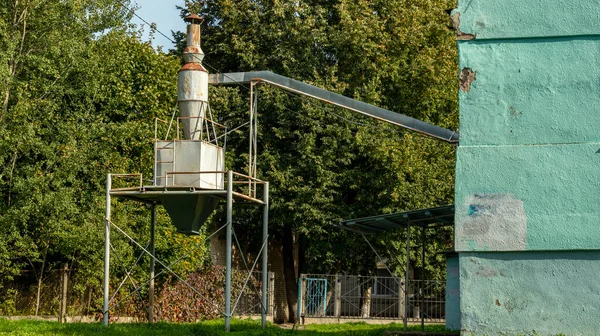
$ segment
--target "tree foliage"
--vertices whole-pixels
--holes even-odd
[[[104,181],[108,172],[140,172],[149,177],[152,165],[153,118],[169,118],[175,104],[178,58],[155,51],[127,24],[131,14],[119,0],[11,0],[0,4],[0,275],[6,279],[31,268],[39,279],[44,277],[44,270],[66,262],[80,271],[80,277],[93,286],[100,286],[103,252]],[[299,266],[301,272],[371,272],[376,261],[362,237],[340,231],[335,225],[339,220],[452,203],[454,147],[333,107],[264,86],[259,91],[259,177],[271,182],[271,229],[275,246],[283,246],[289,307],[295,307],[296,279],[292,257],[294,244],[300,245]],[[207,67],[216,72],[268,70],[447,128],[457,128],[456,71],[454,43],[444,10],[454,5],[446,0],[217,0],[187,2],[189,9],[206,17],[203,39]],[[218,87],[211,89],[211,101],[218,118],[233,128],[247,121],[248,93],[244,87]],[[112,220],[129,234],[142,241],[148,238],[148,210],[137,203],[114,201]],[[165,213],[159,212],[157,253],[168,262],[194,247],[200,239],[177,236]],[[258,251],[260,212],[242,208],[235,213],[236,225],[246,245]],[[233,133],[228,140],[228,168],[245,171],[249,143],[244,133]],[[132,263],[139,252],[121,236],[113,234],[113,270],[124,273],[121,263]],[[370,239],[378,247],[391,246],[400,251],[404,245],[403,233]],[[179,270],[192,271],[202,264],[206,250],[201,248]],[[449,233],[441,232],[430,237],[441,248]],[[401,268],[405,261],[391,253],[387,256]],[[439,268],[433,263],[428,267],[434,274]]]
[[[153,163],[153,121],[155,117],[168,118],[172,113],[176,97],[176,76],[179,60],[155,51],[149,43],[142,43],[138,33],[128,23],[131,13],[120,0],[68,0],[64,1],[10,0],[0,4],[0,165],[0,280],[9,280],[24,269],[31,270],[37,279],[43,279],[47,270],[64,263],[77,270],[77,279],[71,279],[83,286],[92,286],[99,293],[103,267],[105,184],[106,174],[139,172],[150,176]],[[149,236],[149,211],[142,205],[115,201],[113,221],[135,238],[145,242]],[[200,238],[188,238],[177,235],[165,213],[161,211],[158,222],[157,253],[168,262],[193,248]],[[140,252],[117,233],[113,233],[113,274],[123,273],[123,264],[131,265]],[[179,270],[194,270],[203,263],[206,251],[204,247],[197,250],[188,262],[179,265]],[[142,264],[147,265],[147,257]]]
[[[452,203],[454,151],[452,146],[348,112],[263,86],[259,96],[259,177],[271,182],[271,231],[283,249],[289,307],[294,307],[296,275],[293,270],[292,244],[299,243],[299,267],[301,272],[373,272],[376,258],[361,237],[343,232],[333,225],[341,220]],[[445,10],[454,5],[446,0],[310,0],[306,1],[288,0],[218,0],[214,1],[187,1],[188,8],[204,17],[203,48],[206,54],[205,63],[214,71],[226,72],[268,70],[441,126],[457,129],[456,74],[456,53]],[[247,117],[246,87],[213,89],[213,108],[233,126],[242,124]],[[228,143],[234,168],[240,170],[246,169],[247,139],[235,136]],[[404,237],[402,233],[373,240],[379,248],[393,246],[397,250],[403,247]],[[440,249],[446,246],[449,235],[443,230],[431,237]],[[257,216],[237,215],[239,225],[247,227],[259,221]],[[406,262],[391,255],[387,256],[400,267]],[[440,270],[439,264],[429,270]]]

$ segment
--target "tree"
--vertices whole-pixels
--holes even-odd
[[[179,67],[178,59],[154,50],[149,43],[142,43],[138,33],[127,25],[131,15],[127,2],[112,0],[68,0],[64,1],[10,0],[0,5],[0,156],[0,275],[3,280],[12,278],[24,269],[33,270],[39,290],[47,270],[67,261],[76,271],[80,287],[90,287],[98,293],[102,277],[103,247],[104,183],[107,173],[140,172],[150,176],[153,159],[152,141],[154,117],[168,118],[172,113],[176,97],[176,73]],[[113,221],[137,239],[144,240],[148,237],[149,213],[141,204],[115,201]],[[169,261],[191,249],[200,238],[186,238],[174,235],[174,230],[165,212],[159,212],[158,224],[157,253]],[[114,234],[114,273],[123,272],[120,261],[130,265],[139,251]],[[200,266],[205,258],[205,248],[195,253],[191,263],[181,264],[178,269],[190,271]]]
[[[85,212],[80,212],[74,199],[83,204],[87,199],[79,199],[82,195],[72,186],[77,176],[69,169],[78,164],[77,142],[83,133],[77,125],[80,110],[90,101],[75,101],[77,84],[83,84],[78,78],[88,58],[85,38],[90,41],[93,33],[112,27],[124,19],[125,14],[120,5],[106,1],[51,2],[14,0],[6,2],[0,7],[0,91],[2,95],[2,107],[0,111],[0,166],[0,188],[1,198],[0,207],[2,231],[7,239],[3,239],[0,257],[3,275],[14,275],[19,269],[29,266],[34,267],[39,284],[43,278],[45,268],[53,253],[50,245],[64,237],[70,227],[78,224],[74,217],[85,218]]]
[[[445,0],[306,0],[242,0],[238,1],[218,0],[214,1],[186,1],[188,8],[204,17],[203,46],[208,67],[222,72],[269,70],[357,99],[449,128],[457,128],[456,84],[456,54],[453,36],[447,28],[448,19],[444,11],[451,5]],[[260,92],[259,177],[271,181],[271,231],[283,249],[288,304],[291,320],[295,316],[297,275],[294,270],[293,243],[300,244],[299,271],[332,272],[345,270],[372,271],[375,260],[365,253],[366,245],[361,238],[344,233],[332,225],[343,219],[451,203],[453,196],[453,168],[454,148],[353,114],[264,87]],[[212,91],[213,109],[234,126],[241,124],[247,112],[247,105],[241,97],[249,95],[243,88],[220,88]],[[233,135],[228,143],[229,159],[235,169],[244,170],[247,150],[246,140]],[[243,225],[258,221],[252,214],[244,214]]]

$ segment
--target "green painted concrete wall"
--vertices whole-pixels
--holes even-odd
[[[464,335],[494,335],[536,331],[541,335],[598,335],[600,328],[600,286],[595,283],[600,269],[600,0],[493,0],[460,0],[455,13],[461,37],[475,39],[458,41],[461,88],[459,95],[460,117],[460,145],[457,152],[455,245],[460,257],[460,288],[461,326]]]
[[[459,6],[461,25],[490,19],[495,25],[486,25],[489,39],[458,42],[460,69],[471,69],[476,75],[468,90],[461,90],[459,94],[460,116],[460,146],[457,152],[456,216],[456,251],[498,251],[600,249],[600,225],[594,225],[600,218],[600,135],[600,35],[577,35],[586,32],[581,23],[600,29],[600,11],[600,0],[572,1],[566,14],[564,6],[553,0],[525,2],[510,0],[487,1],[481,0],[462,0]],[[565,34],[564,28],[569,26],[573,36],[540,38],[538,30],[551,31],[550,35]],[[562,21],[540,23],[539,17],[558,16]],[[501,22],[514,24],[513,28],[501,30]],[[527,28],[533,37],[524,39]],[[542,2],[545,6],[542,12],[538,6]],[[572,25],[564,24],[569,17]]]
[[[459,0],[459,6],[455,12],[462,14],[459,29],[465,33],[476,34],[477,40],[488,39],[546,37],[586,35],[598,35],[600,30],[600,14],[598,10],[600,4],[598,0],[469,0]]]
[[[488,145],[552,144],[600,142],[600,36],[584,37],[560,38],[469,41],[460,42],[459,67],[472,69],[477,73],[469,92],[460,91],[460,147]]]
[[[457,157],[456,180],[456,226],[455,247],[457,251],[499,251],[600,249],[600,152],[600,143],[584,143],[584,144],[501,146],[487,146],[459,147]]]
[[[508,252],[506,253],[464,253],[460,254],[462,330],[464,335],[516,335],[520,334],[529,335],[534,331],[539,335],[555,335],[559,333],[566,335],[599,335],[600,299],[600,287],[596,279],[600,279],[600,252],[557,252],[553,253],[535,252]]]
[[[445,312],[446,328],[450,330],[460,330],[461,326],[460,321],[460,292],[459,261],[458,254],[447,254],[446,273],[446,285],[445,308]]]

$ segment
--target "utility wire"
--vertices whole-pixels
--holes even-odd
[[[306,97],[284,90],[283,91],[290,96],[299,98],[308,104],[326,113],[334,116],[351,124],[367,127],[379,130],[383,129],[383,130],[403,135],[405,134],[405,132],[367,123],[360,122],[348,119],[334,112],[330,109],[326,109],[322,106],[317,105],[314,101],[310,100]],[[124,0],[118,0],[122,6],[126,8],[137,18],[171,42],[171,43],[176,44],[176,42],[160,30],[154,25],[150,23],[136,13],[134,8],[127,6]],[[203,60],[199,60],[204,65],[205,65],[217,73],[222,74],[233,82],[237,82],[239,86],[243,87],[250,92],[250,88],[239,81],[235,80],[215,67]],[[415,132],[415,137],[424,140],[429,140],[431,139]],[[294,113],[299,113],[291,109],[283,105],[284,110]],[[239,128],[244,125],[237,127]]]
[[[301,96],[285,90],[282,90],[287,94],[293,97],[297,97],[316,108],[320,109],[324,112],[327,112],[332,115],[349,123],[361,126],[365,126],[375,128],[379,128],[378,126],[365,123],[357,122],[346,118],[337,114],[331,110],[327,111],[320,106],[318,106],[311,100],[306,97]],[[150,23],[135,12],[136,9],[131,7],[127,6],[125,2],[121,0],[118,0],[122,6],[126,8],[136,17],[151,28],[160,34],[172,43],[175,44],[177,43],[156,27],[156,25]],[[218,69],[205,61],[199,60],[203,64],[212,69],[214,72],[222,74],[229,79],[235,82],[238,82],[238,86],[239,85],[249,91],[251,91],[249,87],[238,81],[236,81],[225,73],[223,73]],[[297,114],[297,111],[294,111],[284,105],[284,109]],[[403,132],[393,130],[389,130],[396,133],[403,134]]]
[[[117,0],[122,6],[129,10],[130,14],[131,13],[137,18],[147,25],[152,29],[160,34],[172,43],[175,44],[175,41],[174,41],[169,37],[157,28],[155,24],[150,23],[140,16],[135,12],[137,10],[133,7],[129,7],[124,0]]]

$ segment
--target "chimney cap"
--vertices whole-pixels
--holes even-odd
[[[200,24],[205,20],[196,14],[192,14],[187,16],[184,19],[184,21],[192,24]]]

